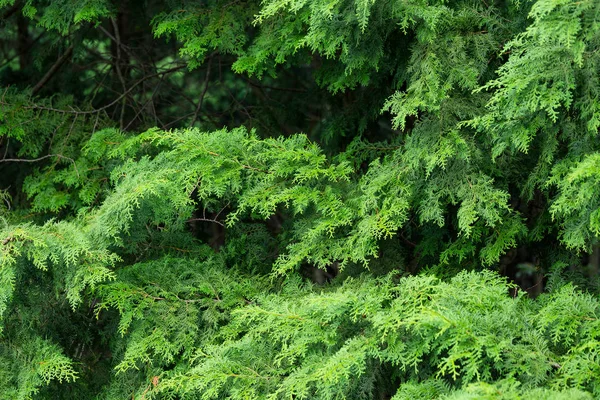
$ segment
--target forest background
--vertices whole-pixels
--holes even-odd
[[[600,397],[600,318],[598,237],[600,233],[600,5],[597,0],[168,0],[0,0],[0,399],[590,399]]]

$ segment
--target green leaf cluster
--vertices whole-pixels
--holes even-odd
[[[478,1],[474,0],[330,0],[84,1],[0,0],[0,103],[0,399],[590,399],[600,397],[600,140],[600,2],[593,0]]]

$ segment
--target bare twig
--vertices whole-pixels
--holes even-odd
[[[178,122],[191,116],[195,113],[191,112],[180,117],[175,119],[176,120],[171,121],[165,125],[164,124],[164,129],[168,129],[170,126],[174,125]]]
[[[208,89],[211,70],[211,66],[214,54],[216,54],[216,52],[212,52],[214,53],[210,55],[204,82],[204,87],[203,92],[202,92],[191,123],[190,126],[193,126],[196,121],[198,117],[198,115],[202,107],[204,99]]]
[[[34,44],[38,42],[48,31],[44,30],[29,43],[28,44],[22,51],[28,51],[32,48]],[[15,54],[10,57],[4,59],[4,60],[2,64],[0,64],[0,68],[5,66],[18,57],[22,56],[24,54],[17,52]]]
[[[48,71],[42,78],[34,87],[32,90],[32,93],[35,94],[42,89],[45,84],[51,79],[72,54],[73,50],[73,44],[66,49],[66,50],[62,56],[56,61]]]
[[[37,162],[47,158],[54,157],[64,158],[69,160],[74,161],[73,159],[63,156],[59,154],[47,154],[49,155],[42,156],[38,158],[32,159],[7,159],[5,158],[0,160],[0,164],[2,162],[29,162],[29,163],[33,162]]]
[[[92,134],[93,134],[97,131],[96,130],[99,120],[100,113],[97,113],[96,116],[95,122],[92,130]]]
[[[3,159],[7,159],[6,158],[8,151],[10,142],[10,138],[7,138],[7,141],[5,151],[3,157]]]
[[[185,65],[180,65],[175,67],[146,76],[141,78],[137,81],[126,91],[110,103],[97,109],[89,110],[85,111],[57,109],[57,108],[35,105],[26,107],[23,108],[28,109],[38,109],[60,113],[67,114],[76,114],[83,115],[99,113],[100,112],[107,109],[116,104],[123,98],[129,94],[137,86],[145,81],[154,77],[173,72],[181,69],[185,67]]]
[[[187,222],[191,222],[198,221],[215,223],[223,227],[226,227],[223,223],[215,219],[205,218],[193,218],[186,221]]]
[[[226,208],[230,205],[230,202],[229,202],[224,206],[223,207],[216,215],[215,218],[216,220],[219,216],[225,209]]]
[[[69,161],[74,164],[73,165],[75,170],[79,178],[79,175],[77,167],[75,162],[72,158],[64,156],[60,154],[49,154],[33,159],[14,159],[16,158],[6,159],[7,158],[0,159],[0,163],[7,162],[20,162],[31,163],[40,161],[48,158],[55,157],[59,158],[60,159],[65,159]]]
[[[246,77],[242,75],[239,75],[251,85],[258,88],[262,88],[279,91],[293,92],[302,93],[306,93],[307,91],[306,89],[300,88],[284,88],[271,86],[257,83]]]
[[[125,51],[130,57],[135,58],[137,58],[131,52],[128,46],[127,46],[122,43],[114,36],[107,30],[104,27],[100,26],[98,28],[107,36]]]
[[[229,201],[215,216],[214,218],[207,218],[206,215],[206,208],[207,207],[203,208],[202,215],[202,217],[189,219],[185,222],[189,222],[198,221],[215,223],[223,227],[226,227],[222,222],[218,220],[219,215],[230,205]]]
[[[115,19],[111,17],[111,21],[115,35],[117,56],[114,64],[117,75],[122,85],[123,90],[127,91],[125,80],[122,73],[121,68],[121,43],[119,30]],[[119,125],[122,130],[123,128],[123,120],[125,109],[125,102],[122,103],[119,121],[120,125]]]
[[[137,118],[146,107],[153,101],[154,97],[161,85],[164,79],[164,75],[163,75],[153,91],[151,95],[149,100],[147,101],[142,106],[137,112],[130,122],[123,128],[122,129],[126,131]]]

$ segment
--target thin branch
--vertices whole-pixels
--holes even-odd
[[[164,124],[164,129],[168,129],[170,126],[174,125],[178,122],[191,116],[195,113],[191,112],[190,112],[172,121],[171,121],[165,125]]]
[[[209,62],[207,66],[207,69],[204,82],[204,88],[193,116],[190,126],[193,126],[196,121],[197,121],[198,115],[202,107],[204,99],[208,89],[209,85],[209,79],[211,71],[211,66],[213,58],[213,57],[216,52],[214,52],[209,58]]]
[[[125,80],[122,73],[121,68],[121,41],[118,26],[115,19],[111,17],[111,21],[115,35],[116,41],[116,47],[117,55],[115,63],[114,63],[117,75],[122,85],[123,90],[126,91],[126,87]],[[123,121],[125,109],[125,102],[124,101],[121,107],[120,119],[119,117],[120,128],[123,129]]]
[[[50,69],[34,87],[31,92],[35,95],[38,91],[42,89],[43,87],[56,73],[72,54],[74,45],[72,43],[67,49],[63,55],[54,63]]]
[[[55,108],[36,105],[25,107],[25,109],[38,109],[60,113],[67,114],[77,114],[81,115],[94,114],[102,111],[107,109],[116,104],[123,98],[129,94],[137,86],[145,81],[154,77],[173,72],[184,68],[186,65],[181,65],[176,67],[175,67],[143,77],[136,82],[126,91],[110,103],[97,109],[90,110],[84,111],[59,109]]]
[[[129,56],[133,58],[137,58],[130,52],[129,47],[120,42],[120,41],[107,30],[104,27],[100,26],[98,28],[107,36],[124,50]]]
[[[55,157],[59,158],[60,159],[65,159],[69,161],[74,164],[73,165],[75,170],[79,178],[79,175],[75,160],[69,157],[64,156],[60,154],[50,154],[43,156],[33,159],[14,159],[16,158],[6,159],[7,158],[0,159],[0,163],[7,162],[20,162],[31,163],[40,161],[48,158]]]
[[[7,210],[11,211],[11,204],[9,200],[9,198],[5,197],[3,197],[3,199],[7,206]]]
[[[215,223],[223,227],[226,227],[223,223],[215,219],[205,218],[191,218],[193,219],[189,219],[185,222],[191,222],[198,221]]]
[[[399,232],[399,235],[404,242],[414,248],[415,247],[417,247],[417,244],[409,240],[404,236],[402,232]]]
[[[29,163],[33,162],[37,162],[47,158],[54,157],[64,158],[74,162],[74,160],[68,157],[60,155],[61,154],[50,154],[43,156],[33,159],[0,159],[0,163],[3,162],[29,162]]]
[[[92,134],[93,134],[97,131],[96,130],[99,120],[100,113],[97,113],[96,116],[95,122],[92,130]]]
[[[229,202],[224,206],[223,207],[216,215],[215,218],[216,220],[219,216],[225,209],[226,208],[230,205],[230,202]]]
[[[24,51],[30,51],[34,44],[38,42],[48,31],[44,30],[34,39],[28,43],[27,47],[22,50]],[[23,53],[16,52],[12,57],[6,58],[2,64],[0,64],[0,68],[1,68],[7,65],[11,62],[16,58],[21,56],[22,54]]]
[[[294,88],[284,88],[271,86],[267,85],[259,84],[246,77],[242,75],[241,75],[244,80],[245,80],[251,85],[258,88],[262,88],[279,91],[293,92],[302,93],[306,93],[307,91],[306,89]]]
[[[142,112],[153,100],[164,79],[164,75],[163,75],[153,91],[149,100],[147,100],[137,112],[130,122],[123,128],[122,129],[126,131]]]
[[[8,151],[10,142],[10,138],[7,138],[6,146],[5,151],[3,157],[3,159],[7,159],[6,158]]]

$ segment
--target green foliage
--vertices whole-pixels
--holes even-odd
[[[108,1],[102,0],[87,0],[75,2],[64,1],[49,1],[27,0],[22,5],[17,3],[22,9],[23,15],[32,19],[36,19],[37,24],[47,29],[56,30],[62,35],[66,35],[79,24],[83,22],[95,22],[104,17],[111,16],[114,12],[114,7]],[[0,7],[15,4],[15,0],[1,0]]]
[[[288,283],[280,293],[256,296],[247,306],[235,310],[232,319],[223,330],[224,337],[212,337],[199,346],[199,353],[185,370],[166,371],[153,391],[159,396],[175,394],[184,398],[222,398],[244,398],[261,395],[270,398],[370,398],[381,390],[380,379],[391,372],[402,384],[394,398],[436,398],[444,393],[449,398],[476,398],[485,394],[494,398],[516,398],[535,396],[542,398],[591,398],[582,391],[568,389],[570,381],[577,380],[577,387],[597,394],[598,382],[588,370],[588,348],[598,334],[596,315],[599,304],[597,299],[581,294],[569,287],[540,299],[541,306],[523,296],[509,297],[505,280],[492,273],[463,273],[446,283],[427,276],[401,279],[397,284],[392,278],[348,280],[338,289],[319,293],[295,282]],[[557,311],[564,313],[565,302],[582,307],[576,322],[569,318],[557,318]],[[490,383],[497,375],[506,377],[505,381]],[[553,389],[534,389],[541,384],[549,384]],[[574,339],[565,347],[564,338]],[[589,378],[585,382],[578,378],[584,375]],[[506,392],[500,397],[498,388]],[[459,289],[470,288],[467,294]]]
[[[562,237],[564,241],[568,246],[579,250],[588,248],[600,234],[600,199],[596,190],[600,177],[600,153],[592,153],[579,162],[574,163],[567,160],[557,164],[553,169],[549,183],[558,186],[558,194],[551,208],[553,218],[560,218],[563,226]]]
[[[600,186],[600,2],[553,0],[490,2],[463,0],[414,0],[391,2],[377,0],[155,1],[0,1],[0,265],[0,399],[486,399],[588,399],[600,397],[600,308],[599,289]]]
[[[118,256],[102,248],[97,248],[87,236],[75,225],[71,223],[50,221],[41,227],[34,227],[30,225],[10,226],[0,232],[3,238],[2,257],[0,261],[0,271],[3,283],[0,298],[0,318],[4,315],[7,305],[12,295],[15,285],[18,264],[21,258],[27,259],[32,265],[41,270],[53,269],[55,281],[65,292],[66,297],[73,308],[81,302],[81,292],[87,288],[93,289],[97,283],[114,278],[113,273],[110,269],[118,260]]]
[[[0,361],[0,374],[3,378],[0,387],[4,398],[23,399],[32,399],[35,394],[39,393],[40,387],[46,385],[55,380],[60,383],[74,381],[77,377],[72,361],[64,355],[58,347],[39,337],[26,337],[22,343],[26,343],[23,348],[8,344],[0,346]]]

